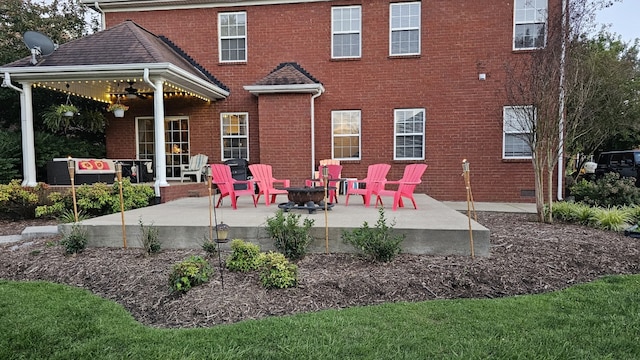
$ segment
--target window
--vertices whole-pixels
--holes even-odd
[[[184,117],[166,117],[164,121],[164,126],[166,173],[167,179],[176,179],[180,178],[182,165],[189,164],[190,154],[189,146],[190,140],[189,123],[189,119]],[[137,137],[138,159],[146,159],[153,160],[155,157],[155,141],[154,130],[155,128],[154,119],[150,117],[141,117],[136,118],[137,130]]]
[[[238,158],[249,160],[248,143],[248,113],[221,113],[221,145],[222,161]]]
[[[532,121],[535,122],[535,109],[531,106],[515,106],[511,107],[504,107],[503,112],[503,158],[508,159],[526,159],[531,158],[532,154],[531,146],[532,126]]]
[[[421,9],[420,2],[411,2],[407,3],[399,3],[391,4],[390,15],[390,55],[415,55],[420,54],[420,38],[421,16]]]
[[[394,160],[424,160],[425,118],[425,109],[396,109],[394,117]]]
[[[332,158],[338,160],[359,160],[361,155],[360,150],[361,112],[358,110],[350,111],[332,111]]]
[[[236,13],[220,13],[218,22],[219,30],[219,36],[220,62],[238,62],[247,60],[246,17],[246,12],[238,12]]]
[[[352,58],[361,56],[361,6],[350,6],[348,7],[334,7],[332,10],[332,58]]]
[[[514,15],[514,49],[533,49],[545,46],[546,36],[547,6],[547,0],[515,0]]]

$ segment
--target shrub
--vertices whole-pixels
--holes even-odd
[[[287,288],[297,286],[297,266],[289,262],[283,254],[275,252],[270,252],[268,253],[260,253],[258,257],[259,265],[259,275],[261,283],[265,288]]]
[[[310,234],[310,230],[314,223],[314,219],[305,218],[301,227],[299,224],[300,214],[287,213],[285,218],[283,210],[278,210],[273,218],[267,218],[267,224],[266,229],[268,234],[274,242],[274,247],[288,259],[293,260],[297,260],[302,258],[306,255],[308,246],[311,242],[312,238]]]
[[[594,212],[592,216],[592,222],[596,227],[604,230],[621,231],[627,228],[631,219],[631,217],[627,209],[615,207],[610,207],[605,209],[601,208],[594,209]]]
[[[616,206],[628,206],[640,204],[640,188],[636,187],[634,178],[621,178],[619,174],[614,172],[610,172],[593,182],[582,180],[573,185],[570,190],[576,201],[584,203],[593,206],[607,207]]]
[[[217,243],[205,237],[205,238],[201,246],[204,251],[209,255],[215,255],[218,251]]]
[[[47,184],[39,183],[34,187],[23,187],[19,180],[14,179],[5,185],[0,185],[0,215],[16,219],[31,219],[35,218],[37,206],[44,204],[45,198],[44,194],[47,188]]]
[[[159,232],[158,228],[152,225],[145,226],[140,217],[139,223],[141,230],[140,237],[140,241],[144,249],[146,254],[149,255],[160,252],[161,246],[159,239]]]
[[[213,274],[213,269],[209,263],[206,260],[199,256],[192,256],[174,265],[169,277],[169,283],[170,287],[173,292],[185,293],[193,287],[199,285],[208,281],[210,276]]]
[[[258,257],[260,253],[260,248],[258,245],[246,242],[240,239],[233,239],[230,246],[231,246],[232,253],[226,260],[226,267],[231,271],[247,272],[258,269],[259,264]]]
[[[396,224],[393,221],[389,227],[384,216],[384,210],[381,206],[379,209],[379,216],[375,228],[370,228],[366,220],[361,227],[352,231],[347,231],[343,230],[342,235],[343,241],[354,246],[357,249],[361,251],[373,260],[385,262],[391,261],[395,256],[399,254],[401,250],[400,244],[405,239],[405,235],[393,235],[393,226]]]
[[[66,233],[60,242],[60,244],[64,246],[66,254],[74,254],[82,252],[86,247],[88,240],[88,233],[86,229],[77,223],[72,226],[71,230],[67,235]]]

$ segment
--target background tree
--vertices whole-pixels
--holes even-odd
[[[76,0],[33,1],[29,0],[1,0],[0,5],[0,64],[4,65],[31,55],[21,36],[28,30],[38,31],[48,36],[56,43],[61,44],[98,30],[98,24],[96,18],[87,22],[88,9]],[[36,160],[38,180],[44,180],[46,162],[54,157],[63,157],[69,154],[76,156],[97,157],[104,156],[104,117],[100,111],[103,106],[92,101],[78,98],[72,98],[75,105],[81,108],[81,115],[75,119],[73,128],[50,128],[42,120],[42,116],[51,105],[65,103],[66,95],[35,87],[33,94],[35,140],[36,144]],[[5,88],[0,88],[0,137],[3,143],[0,149],[0,182],[5,183],[22,173],[21,139],[20,134],[20,109],[19,92]]]
[[[603,7],[612,5],[613,1],[595,0],[566,0],[565,5],[558,8],[550,7],[546,30],[546,41],[544,46],[521,56],[521,61],[506,65],[507,76],[506,87],[507,96],[512,105],[516,106],[514,113],[516,126],[521,130],[523,141],[531,148],[535,182],[536,204],[539,221],[552,222],[554,173],[562,150],[578,146],[574,139],[584,138],[595,119],[592,113],[605,104],[597,102],[599,96],[605,98],[609,96],[604,88],[599,85],[596,68],[602,66],[602,60],[592,54],[592,48],[585,42],[587,33],[593,26],[596,11]],[[568,147],[564,144],[573,144]]]

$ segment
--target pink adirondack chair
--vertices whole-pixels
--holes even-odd
[[[224,197],[229,196],[231,203],[233,209],[237,209],[237,197],[244,195],[251,195],[253,199],[254,207],[256,207],[257,201],[252,181],[245,181],[233,179],[230,166],[225,164],[210,164],[212,177],[212,183],[217,185],[220,192],[219,198],[216,207],[219,207]],[[234,184],[247,184],[247,189],[235,189]]]
[[[421,183],[421,178],[428,166],[425,164],[413,164],[405,166],[403,177],[397,181],[388,181],[384,184],[397,184],[397,190],[388,190],[383,187],[373,191],[376,196],[376,207],[378,203],[383,207],[381,196],[393,196],[393,205],[392,210],[396,211],[398,207],[404,207],[403,201],[403,197],[407,198],[411,200],[415,209],[418,209],[413,194],[416,186]]]
[[[284,187],[290,187],[290,180],[283,180],[275,179],[272,174],[272,166],[264,164],[252,164],[248,166],[253,178],[257,183],[259,190],[256,201],[257,204],[261,195],[265,195],[265,202],[267,206],[276,201],[276,196],[289,193],[286,190],[274,188],[274,183],[282,183]]]
[[[328,194],[328,198],[329,202],[338,203],[337,193],[336,191],[338,187],[340,180],[340,176],[342,169],[341,165],[330,164],[328,165],[323,165],[319,166],[318,171],[318,178],[304,181],[306,186],[313,186],[314,182],[318,186],[324,187],[323,168],[327,167],[328,171],[328,186],[336,189],[330,189]]]
[[[350,195],[362,195],[365,207],[369,207],[372,194],[377,190],[384,187],[384,183],[386,182],[386,176],[391,167],[389,164],[373,164],[368,167],[367,177],[361,180],[349,180],[347,183],[347,189],[345,206],[348,206],[349,199]],[[364,184],[365,188],[361,188],[359,184]]]

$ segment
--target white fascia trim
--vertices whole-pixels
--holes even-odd
[[[104,0],[99,2],[100,7],[105,13],[110,12],[126,12],[139,11],[162,10],[187,9],[194,9],[248,6],[271,5],[293,4],[300,3],[327,2],[333,0],[262,0],[246,1],[224,2],[211,2],[175,0]],[[94,0],[81,0],[80,2],[90,8],[97,2]]]
[[[251,93],[255,95],[264,94],[287,93],[323,93],[325,90],[322,84],[295,84],[293,85],[258,85],[244,86],[243,88]]]
[[[9,72],[15,81],[23,80],[40,81],[98,80],[107,78],[142,77],[145,69],[149,69],[150,76],[160,76],[178,85],[183,86],[187,90],[207,98],[222,99],[229,96],[229,92],[198,77],[170,63],[149,63],[145,64],[96,65],[80,66],[25,67],[0,68],[0,73]]]

